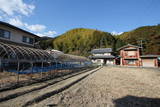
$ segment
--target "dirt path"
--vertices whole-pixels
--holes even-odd
[[[32,105],[34,107],[51,107],[55,106],[62,107],[156,107],[160,106],[160,71],[159,69],[155,69],[133,68],[111,67],[103,67],[103,68],[86,78],[81,81],[70,88],[60,93],[50,97],[44,100],[39,103]]]

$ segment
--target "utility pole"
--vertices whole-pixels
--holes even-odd
[[[142,55],[143,53],[143,40],[140,40],[140,44]]]
[[[143,42],[144,41],[140,40],[141,48],[143,48]]]

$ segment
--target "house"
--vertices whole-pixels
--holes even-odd
[[[101,65],[114,65],[115,63],[115,56],[112,55],[112,52],[113,54],[112,48],[101,48],[99,49],[94,49],[90,52],[93,54],[89,57],[92,61],[94,63]]]
[[[42,50],[43,51],[41,54],[41,50],[39,53],[37,49],[33,49],[36,48],[37,48],[35,44],[40,38],[40,37],[34,34],[19,28],[5,22],[0,21],[0,47],[1,51],[0,56],[0,70],[1,72],[2,68],[10,68],[8,67],[4,67],[4,65],[11,66],[9,65],[17,64],[19,62],[17,61],[24,60],[20,63],[25,65],[25,63],[21,63],[26,61],[30,62],[31,60],[35,60],[35,58],[37,58],[36,60],[40,60],[42,57],[42,59],[46,59],[46,55],[45,58],[43,54],[47,54],[46,52]],[[18,65],[14,66],[16,67]]]
[[[0,21],[0,42],[6,43],[9,44],[19,45],[21,46],[32,47],[32,48],[36,46],[34,45],[38,40],[39,38],[40,40],[40,37],[34,34],[19,28],[7,23]]]
[[[143,68],[144,67],[158,67],[158,59],[159,55],[142,55],[141,58]]]
[[[127,45],[126,45],[118,49],[118,50],[120,53],[120,65],[127,66],[141,66],[141,58],[140,60],[141,50],[140,49],[141,47],[129,44]]]
[[[141,47],[134,45],[133,45],[130,44],[126,45],[118,49],[118,50],[120,53],[120,65],[123,66],[137,66],[141,67],[139,66],[144,67],[158,67],[158,59],[159,55],[142,55],[141,52]]]

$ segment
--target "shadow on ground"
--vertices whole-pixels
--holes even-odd
[[[115,105],[115,107],[160,107],[160,98],[151,98],[143,97],[131,96],[130,95],[117,99],[113,100],[113,101]]]

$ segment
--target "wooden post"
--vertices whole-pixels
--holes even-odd
[[[120,58],[120,65],[123,66],[123,58]]]

